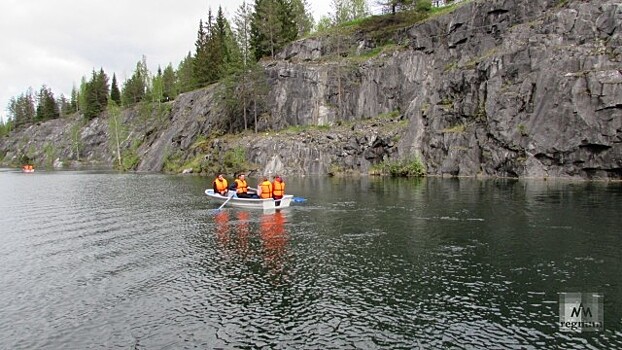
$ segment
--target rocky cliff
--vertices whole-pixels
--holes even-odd
[[[207,170],[210,164],[226,162],[222,155],[241,153],[249,168],[262,172],[321,174],[337,171],[367,172],[371,165],[389,159],[421,159],[431,175],[539,177],[622,178],[622,4],[617,1],[493,0],[465,2],[454,11],[379,35],[363,30],[319,36],[294,42],[277,55],[277,59],[263,62],[270,92],[257,126],[261,132],[219,136],[225,128],[216,86],[180,95],[175,101],[146,111],[140,106],[122,113],[127,130],[122,147],[136,162],[131,165],[140,171],[176,170],[185,167]],[[65,164],[74,163],[80,154],[81,164],[110,166],[114,161],[106,115],[80,127],[80,118],[56,120],[15,132],[0,142],[4,163],[14,162],[25,154],[41,163],[57,159]],[[377,23],[390,27],[392,18],[386,17]],[[72,131],[79,129],[79,135],[72,138]]]

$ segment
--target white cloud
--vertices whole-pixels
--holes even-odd
[[[0,67],[0,116],[5,117],[9,99],[23,93],[31,86],[36,92],[45,84],[58,96],[62,93],[69,97],[73,84],[78,85],[82,76],[89,76],[92,70],[102,68],[111,77],[114,72],[121,83],[131,75],[137,63],[145,54],[150,70],[155,71],[158,65],[164,67],[171,62],[175,67],[194,47],[199,20],[206,18],[210,6],[215,15],[220,5],[230,21],[243,0],[211,0],[205,1],[187,0],[0,0],[0,7]],[[331,11],[330,0],[309,1],[315,20]]]

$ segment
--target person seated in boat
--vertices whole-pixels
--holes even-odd
[[[262,181],[259,185],[257,189],[257,193],[260,199],[267,199],[272,198],[272,183],[269,181],[267,176],[264,176]]]
[[[272,184],[272,198],[276,200],[278,200],[282,199],[285,193],[285,184],[281,177],[278,175],[276,175]]]
[[[217,193],[223,196],[227,196],[229,191],[228,187],[228,183],[226,179],[224,178],[223,174],[219,174],[215,180],[213,182],[213,189],[214,193]]]
[[[247,182],[245,178],[245,174],[240,174],[239,173],[238,178],[235,179],[233,184],[231,185],[230,189],[236,191],[236,196],[239,198],[257,198],[256,195],[252,194],[248,192],[248,187]]]

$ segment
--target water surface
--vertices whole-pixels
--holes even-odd
[[[217,212],[218,203],[209,203],[203,192],[212,179],[203,177],[81,172],[38,172],[30,175],[4,169],[0,174],[0,346],[9,349],[102,349],[257,348],[276,349],[479,348],[622,348],[621,232],[622,185],[618,183],[455,179],[404,179],[300,177],[286,179],[289,192],[307,200],[277,213],[227,208]],[[605,332],[577,334],[559,332],[559,292],[599,292],[605,294]]]

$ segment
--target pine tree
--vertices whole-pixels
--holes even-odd
[[[86,119],[91,119],[96,117],[107,108],[109,92],[108,79],[102,68],[99,72],[92,71],[92,79],[86,84],[85,95],[86,106],[83,112]]]
[[[243,2],[238,9],[234,20],[235,28],[235,38],[240,52],[242,65],[245,67],[251,62],[248,61],[255,58],[252,51],[251,40],[251,33],[252,9],[246,2]]]
[[[150,99],[151,102],[157,102],[159,103],[164,101],[164,87],[163,83],[162,70],[158,65],[157,75],[153,76],[151,80]]]
[[[295,40],[298,36],[298,30],[297,25],[295,21],[295,16],[293,12],[292,3],[288,0],[277,0],[277,6],[279,19],[281,30],[278,34],[277,39],[277,49],[281,49],[287,44]]]
[[[124,106],[130,106],[140,102],[145,98],[147,91],[147,85],[148,71],[146,65],[146,60],[144,56],[142,61],[137,62],[135,70],[133,74],[124,84],[122,95],[122,101]]]
[[[193,67],[193,80],[199,88],[208,85],[211,79],[210,74],[210,61],[208,43],[211,35],[212,25],[212,19],[211,8],[208,13],[208,21],[204,24],[202,20],[200,20],[199,27],[197,34],[197,39],[195,43],[195,53],[193,61],[192,59]]]
[[[194,58],[190,52],[188,52],[187,56],[180,62],[177,68],[177,90],[181,93],[185,92],[190,91],[195,88],[197,84],[194,79]]]
[[[11,98],[8,105],[8,113],[9,119],[13,120],[16,128],[24,125],[28,125],[34,122],[36,111],[34,94],[31,87],[27,91],[16,98]]]
[[[78,111],[84,114],[85,109],[86,111],[87,103],[86,99],[88,87],[88,82],[85,76],[84,75],[81,79],[80,87],[78,95]]]
[[[60,117],[64,117],[68,116],[71,112],[71,105],[69,100],[61,93],[61,95],[57,98],[56,102],[58,106],[60,114]]]
[[[218,15],[212,25],[207,42],[207,64],[205,67],[208,72],[206,84],[208,85],[217,81],[224,75],[225,67],[225,59],[227,55],[226,48],[224,44],[225,38],[225,22],[221,7],[219,7]]]
[[[37,121],[43,121],[57,118],[60,116],[59,109],[53,94],[51,90],[43,84],[37,96],[37,103],[35,119]]]
[[[117,105],[121,105],[121,93],[118,87],[116,76],[117,75],[113,73],[113,75],[110,90],[110,99],[116,103]]]
[[[176,75],[171,63],[164,69],[162,75],[163,93],[163,97],[164,101],[168,101],[173,100],[177,97],[177,92]]]
[[[313,27],[314,21],[310,9],[310,7],[306,0],[292,0],[291,5],[293,20],[296,26],[297,30],[297,37],[301,37],[310,33]]]
[[[340,24],[368,16],[369,10],[366,0],[332,0],[332,6],[335,12],[333,15],[333,24]]]
[[[250,41],[252,11],[249,5],[245,1],[238,9],[234,22],[236,27],[235,36],[239,53],[239,59],[238,64],[233,66],[232,73],[225,83],[225,95],[233,98],[225,100],[232,119],[241,111],[244,130],[247,130],[249,125],[247,112],[249,107],[250,95],[251,65],[255,62]]]
[[[177,68],[176,79],[176,90],[178,93],[182,93],[190,91],[196,88],[198,84],[196,82],[194,76],[194,59],[190,51],[187,55],[183,60],[181,60]]]
[[[68,112],[70,113],[74,113],[78,111],[78,107],[79,93],[75,85],[72,88],[71,96],[70,100],[70,104]]]
[[[298,37],[298,28],[296,18],[291,1],[285,0],[255,0],[255,11],[252,17],[251,24],[251,43],[257,60],[268,55],[273,58],[277,51]]]
[[[273,58],[277,49],[278,41],[278,36],[282,29],[282,24],[280,20],[277,0],[255,0],[255,11],[252,17],[251,26],[251,44],[257,60],[265,56],[269,56]]]

